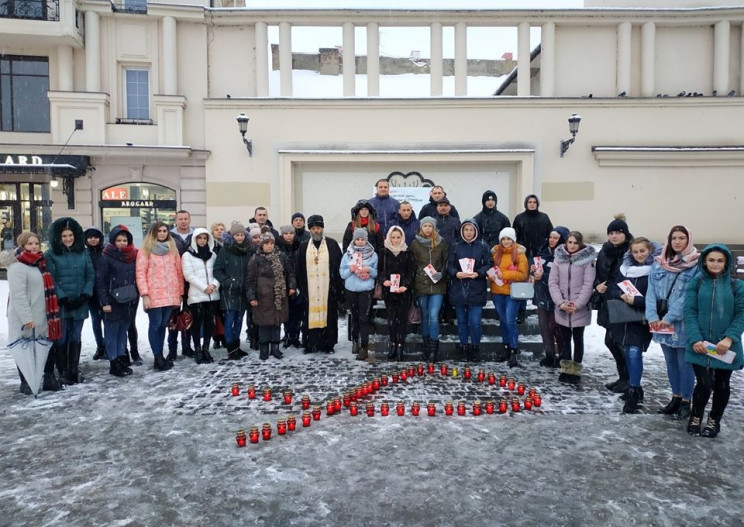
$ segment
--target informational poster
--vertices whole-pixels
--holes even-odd
[[[412,206],[413,211],[417,214],[425,204],[429,203],[429,194],[431,190],[431,187],[401,187],[389,186],[389,192],[390,196],[398,200],[399,202],[408,201]],[[372,187],[371,197],[375,197],[375,187]]]
[[[127,227],[132,234],[133,238],[134,247],[141,248],[143,241],[143,229],[142,220],[139,216],[135,217],[111,216],[111,226],[124,225]]]

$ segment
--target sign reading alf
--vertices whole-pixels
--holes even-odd
[[[44,163],[42,157],[35,155],[31,156],[23,155],[6,155],[2,164],[7,165],[40,165]]]

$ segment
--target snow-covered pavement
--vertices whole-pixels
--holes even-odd
[[[211,525],[689,525],[742,525],[744,410],[741,403],[742,373],[733,375],[731,401],[718,439],[691,438],[681,424],[653,413],[669,398],[662,354],[655,344],[647,353],[644,377],[647,414],[621,415],[621,402],[602,385],[613,377],[610,356],[603,348],[601,327],[587,329],[584,381],[580,390],[557,383],[557,374],[528,361],[513,377],[539,389],[544,398],[541,412],[445,418],[441,409],[445,401],[498,399],[505,389],[434,374],[387,387],[375,396],[377,416],[325,415],[305,429],[299,422],[301,396],[307,394],[317,403],[402,366],[383,362],[370,364],[353,360],[348,342],[341,342],[334,356],[303,355],[299,349],[289,349],[283,361],[259,361],[255,353],[242,361],[198,366],[190,359],[180,359],[169,373],[154,373],[146,336],[147,318],[140,312],[140,350],[146,363],[125,380],[109,376],[107,361],[91,361],[94,346],[89,323],[85,326],[82,370],[88,382],[57,393],[42,392],[38,399],[19,394],[15,366],[8,352],[0,353],[0,394],[2,442],[0,489],[0,525]],[[234,432],[267,423],[273,427],[272,440],[237,449]],[[276,436],[275,422],[291,413],[298,417],[298,429],[285,437]],[[259,393],[255,401],[229,395],[231,384],[254,384]],[[405,402],[406,416],[379,416],[379,402]],[[505,363],[481,363],[472,369],[505,373]],[[2,301],[0,348],[7,344],[7,321]],[[437,402],[437,417],[426,417],[425,402]],[[271,403],[260,400],[262,389],[269,386],[275,395]],[[279,400],[285,388],[296,394],[290,406]],[[409,415],[412,401],[423,403],[421,417]],[[7,297],[7,282],[0,282],[0,299]]]

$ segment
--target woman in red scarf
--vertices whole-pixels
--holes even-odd
[[[10,294],[8,311],[9,325],[9,343],[21,338],[43,337],[53,340],[59,339],[61,335],[61,322],[58,303],[52,278],[46,267],[46,261],[40,251],[40,239],[35,233],[25,231],[17,237],[17,249],[14,263],[8,267],[8,278]],[[61,387],[54,371],[54,357],[50,354],[45,369],[43,390],[58,391]],[[21,381],[20,393],[31,394],[32,392],[19,370]]]

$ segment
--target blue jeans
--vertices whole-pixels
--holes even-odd
[[[459,338],[460,344],[467,344],[469,336],[471,344],[479,346],[482,334],[482,328],[481,323],[483,307],[478,305],[455,305]]]
[[[174,306],[163,306],[165,307],[153,308],[147,310],[149,320],[148,335],[149,343],[154,356],[162,355],[164,346],[165,337],[168,321]]]
[[[225,342],[228,344],[240,342],[240,335],[243,321],[244,311],[240,310],[226,310],[224,317],[224,330]]]
[[[104,338],[102,330],[102,311],[93,307],[89,307],[89,311],[92,325],[92,328],[97,345],[104,343]]]
[[[81,333],[84,321],[85,320],[77,320],[70,318],[61,318],[61,338],[55,342],[60,349],[67,345],[69,343],[79,343],[81,340]]]
[[[114,321],[104,320],[104,326],[106,353],[109,360],[114,360],[119,357],[124,355],[124,351],[126,347],[129,327],[132,320],[112,320]]]
[[[439,340],[439,313],[443,303],[444,295],[440,294],[426,295],[418,296],[417,299],[422,314],[421,331],[422,336],[435,340]]]
[[[520,301],[512,299],[509,295],[496,294],[491,296],[495,308],[499,316],[499,322],[501,330],[502,341],[511,348],[518,348],[518,336],[516,319]]]
[[[676,348],[661,344],[666,363],[668,377],[672,391],[674,395],[681,395],[682,399],[687,400],[691,400],[695,379],[695,375],[691,364],[685,361],[685,348]]]
[[[631,387],[640,387],[640,384],[643,371],[643,353],[640,347],[636,346],[629,346],[626,350],[626,358],[629,375],[629,383]]]

